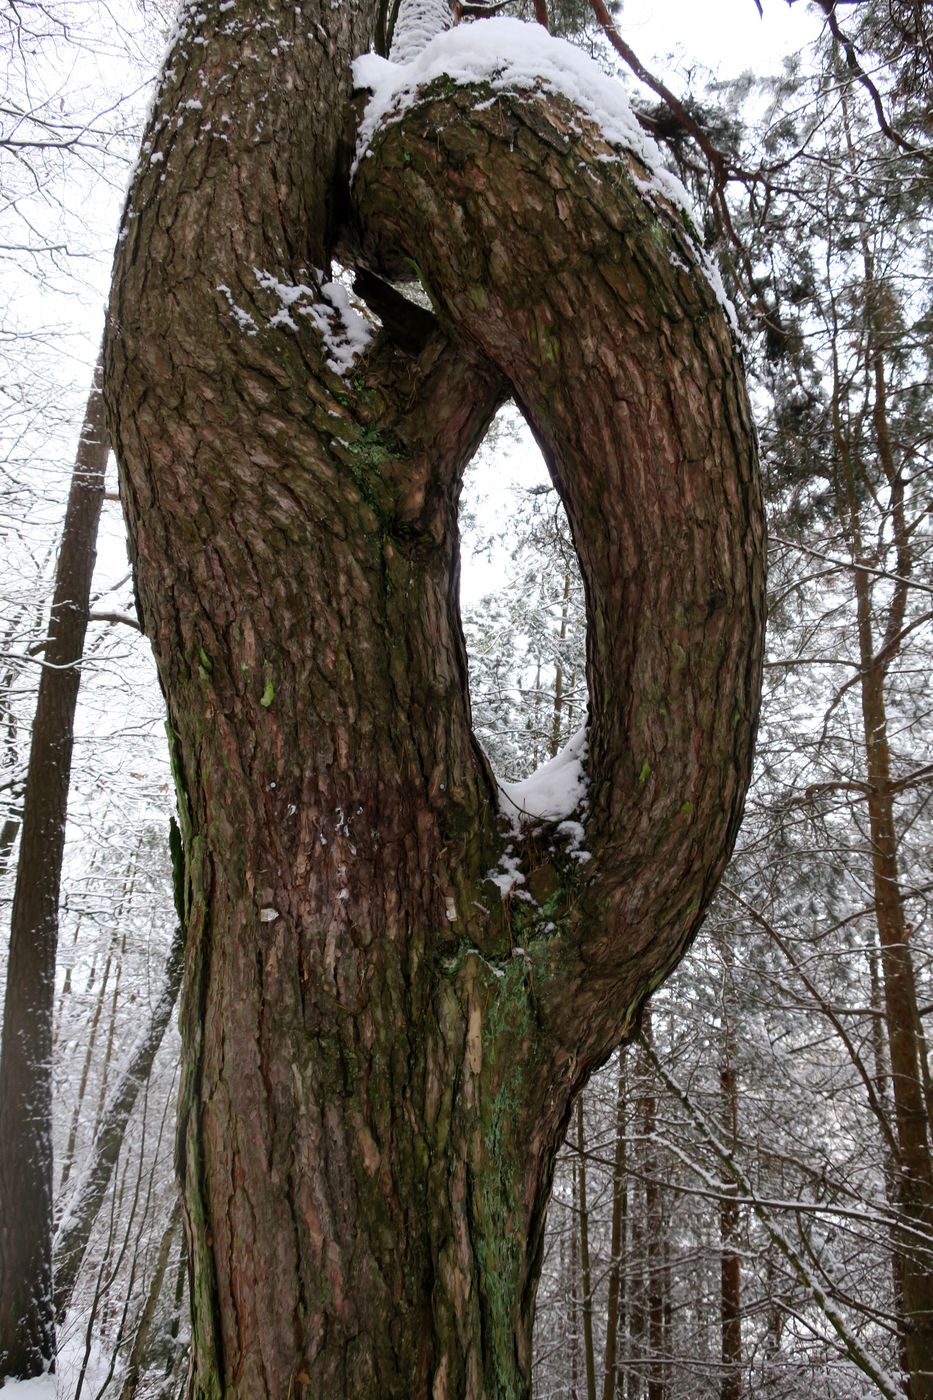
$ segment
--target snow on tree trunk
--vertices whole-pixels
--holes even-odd
[[[398,64],[407,64],[419,54],[433,38],[450,28],[452,23],[451,9],[446,0],[401,0],[391,45],[390,56],[391,61]]]
[[[633,1025],[640,1006],[692,939],[735,836],[747,782],[758,703],[763,599],[762,526],[753,435],[737,348],[675,189],[662,190],[646,149],[627,155],[559,92],[499,92],[457,70],[374,124],[347,212],[345,142],[352,56],[368,49],[377,7],[364,1],[186,11],[145,140],[116,254],[107,388],[143,614],[167,697],[185,849],[187,938],[180,1141],[191,1255],[194,1353],[191,1396],[527,1397],[535,1293],[551,1172],[576,1090]],[[516,836],[504,828],[489,768],[473,738],[457,597],[459,479],[497,407],[509,392],[523,405],[566,503],[588,591],[591,696],[587,810]],[[322,276],[334,253],[358,268],[384,328],[351,356],[346,295]],[[377,278],[417,267],[437,313],[420,312]],[[503,861],[542,896],[540,904],[504,896]]]

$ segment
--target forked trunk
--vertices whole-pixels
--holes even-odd
[[[763,539],[751,425],[732,337],[679,210],[643,189],[646,167],[612,148],[554,95],[490,93],[443,80],[378,137],[358,172],[351,230],[346,185],[351,57],[369,46],[377,6],[361,1],[188,9],[156,103],[120,239],[111,312],[108,389],[143,613],[167,696],[186,856],[187,955],[180,1148],[192,1258],[195,1397],[372,1397],[449,1400],[528,1396],[535,1287],[552,1166],[575,1092],[631,1027],[642,1002],[688,946],[731,846],[747,782],[759,687]],[[583,860],[577,826],[530,818],[521,837],[502,831],[493,779],[472,735],[457,595],[459,478],[501,400],[510,393],[524,406],[567,505],[586,584],[590,625],[589,803]],[[382,327],[353,358],[343,291],[324,285],[337,239]],[[419,311],[382,281],[417,264],[438,314]],[[546,902],[516,899],[509,881],[545,866]]]

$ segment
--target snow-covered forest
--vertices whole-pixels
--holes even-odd
[[[510,0],[506,14],[549,26],[588,54],[631,103],[638,129],[658,142],[660,168],[683,183],[739,324],[758,435],[768,523],[768,632],[755,771],[735,851],[697,940],[645,1007],[638,1030],[578,1095],[555,1172],[535,1318],[533,1384],[536,1400],[854,1400],[933,1396],[933,1086],[926,1036],[933,1012],[933,688],[933,419],[933,12],[922,0],[792,1],[808,17],[807,46],[728,79],[685,54],[667,66],[626,30],[626,7],[593,0]],[[0,15],[0,754],[0,891],[4,949],[18,926],[28,951],[5,977],[5,1058],[24,1046],[35,1062],[35,1112],[51,1133],[53,1199],[46,1203],[55,1261],[49,1312],[57,1332],[56,1375],[12,1388],[16,1395],[165,1400],[185,1394],[189,1341],[187,1250],[174,1166],[182,937],[176,912],[181,848],[162,696],[135,604],[116,479],[93,379],[114,236],[174,8],[167,0],[11,0]],[[513,785],[556,756],[587,723],[586,615],[577,557],[560,501],[517,406],[504,405],[467,473],[460,512],[467,589],[462,606],[474,729],[500,781]],[[490,896],[547,912],[554,890],[500,874]],[[31,1040],[33,986],[48,987],[54,966],[49,1035]],[[756,0],[699,0],[713,28]],[[372,319],[336,269],[331,304]],[[7,1168],[0,1189],[37,1205],[33,1181]],[[55,791],[68,776],[63,847]],[[457,24],[494,24],[464,3]],[[765,28],[785,0],[761,0]],[[17,1290],[0,1278],[4,1307]]]

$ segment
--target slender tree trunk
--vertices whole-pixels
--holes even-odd
[[[924,1249],[908,1238],[901,1243],[901,1276],[911,1400],[929,1400],[933,1395],[933,1172],[922,1060],[923,1051],[917,1009],[915,977],[900,883],[893,805],[890,789],[890,757],[882,682],[870,659],[862,683],[863,719],[865,730],[876,918],[881,951],[885,1016],[892,1075],[892,1091],[899,1149],[899,1195],[906,1222],[927,1233],[931,1243]]]
[[[576,1135],[578,1191],[578,1224],[580,1243],[581,1312],[582,1316],[587,1400],[596,1400],[596,1374],[593,1329],[593,1282],[590,1258],[589,1219],[587,1191],[585,1126],[584,1121],[584,1096],[582,1091],[576,1100]]]
[[[637,1201],[633,1216],[631,1234],[631,1261],[629,1295],[629,1325],[628,1369],[626,1375],[626,1400],[639,1400],[644,1394],[644,1385],[647,1373],[646,1316],[646,1302],[647,1294],[645,1268],[647,1246],[643,1202],[643,1192],[639,1192],[642,1201]],[[636,1159],[636,1168],[644,1166],[643,1144],[640,1160]]]
[[[570,1332],[570,1391],[572,1400],[580,1400],[579,1379],[579,1364],[581,1327],[580,1323],[582,1296],[580,1277],[579,1243],[580,1239],[577,1223],[577,1216],[579,1209],[579,1180],[578,1175],[575,1170],[572,1174],[571,1203],[572,1207],[571,1228],[569,1308]]]
[[[890,1072],[883,1016],[883,1000],[877,947],[873,944],[867,950],[872,1012],[871,1035],[876,1093],[881,1110],[888,1114],[890,1106]],[[899,1362],[906,1380],[905,1393],[910,1400],[909,1365],[907,1350],[907,1328],[903,1289],[903,1262],[898,1240],[894,1239],[891,1254],[892,1294],[897,1325]],[[886,1149],[884,1166],[885,1196],[892,1211],[896,1211],[899,1204],[899,1182],[896,1155]]]
[[[898,1151],[898,1196],[906,1225],[930,1238],[931,1246],[920,1250],[908,1235],[900,1243],[905,1346],[912,1400],[933,1400],[933,1163],[925,1089],[926,1077],[914,970],[900,876],[885,693],[885,676],[901,624],[907,583],[896,586],[887,614],[886,643],[876,646],[871,575],[862,567],[852,569],[856,602],[860,689],[876,924],[879,938],[883,997]],[[838,389],[834,399],[834,434],[839,464],[838,509],[848,528],[854,564],[864,559],[857,462],[842,425]],[[882,458],[888,456],[884,374],[878,355],[869,353],[874,395],[874,423]],[[911,563],[903,511],[899,508],[893,461],[886,468],[894,489],[893,527],[902,579],[909,579]],[[870,264],[866,265],[866,279],[870,281]]]
[[[163,985],[146,1027],[137,1040],[103,1111],[72,1201],[59,1225],[55,1240],[55,1273],[54,1292],[56,1315],[61,1318],[68,1307],[94,1224],[110,1183],[124,1139],[128,1123],[141,1091],[147,1083],[178,997],[183,965],[184,943],[183,929],[179,924],[174,935],[166,963]]]
[[[120,1400],[133,1400],[137,1393],[142,1369],[149,1349],[152,1327],[169,1263],[172,1246],[178,1240],[181,1212],[181,1207],[179,1199],[173,1206],[163,1231],[156,1261],[150,1281],[145,1303],[136,1326],[131,1350],[126,1365],[125,1377],[120,1392]]]
[[[721,1400],[742,1400],[741,1257],[739,1253],[739,1207],[733,1196],[737,1194],[737,1187],[724,1189],[720,1202],[721,1278],[721,1355],[722,1367]],[[720,1072],[720,1090],[724,1127],[724,1138],[731,1151],[735,1150],[737,1136],[738,1096],[735,1037],[731,1027],[727,1023],[724,1034]]]
[[[863,221],[858,225],[863,265],[864,361],[864,398],[858,410],[859,434],[849,432],[843,418],[845,395],[834,341],[832,421],[837,461],[836,488],[837,511],[849,538],[856,603],[860,692],[876,922],[880,948],[884,1008],[897,1139],[898,1196],[905,1222],[913,1232],[927,1235],[929,1243],[920,1249],[909,1235],[901,1241],[900,1290],[905,1315],[902,1324],[911,1400],[933,1400],[933,1133],[928,1112],[929,1069],[918,1009],[915,975],[898,860],[898,841],[887,718],[886,676],[899,651],[913,572],[913,553],[905,509],[905,473],[896,459],[890,424],[888,373],[892,336],[883,277],[877,276],[871,231]],[[895,558],[895,583],[880,607],[874,578],[863,566],[866,554],[860,502],[867,483],[861,456],[869,435],[888,490],[888,525]],[[844,87],[841,106],[849,162],[854,172],[859,166]]]
[[[617,1394],[622,1395],[617,1362],[619,1338],[624,1338],[626,1309],[625,1278],[623,1264],[625,1255],[627,1215],[626,1102],[625,1054],[620,1050],[618,1063],[610,1253],[607,1311],[607,1323],[602,1400],[614,1400]]]
[[[666,1400],[667,1393],[665,1352],[664,1237],[665,1230],[659,1181],[660,1165],[657,1155],[656,1135],[657,1103],[649,1065],[644,1063],[645,1078],[641,1108],[644,1143],[645,1199],[645,1225],[647,1298],[646,1302],[648,1334],[647,1400]],[[641,1023],[647,1045],[654,1044],[650,1011],[646,1009]]]
[[[642,166],[607,159],[605,144],[550,94],[502,97],[441,81],[380,130],[346,197],[352,56],[370,48],[376,4],[242,0],[233,12],[186,8],[145,140],[116,255],[108,350],[108,391],[143,615],[167,698],[187,862],[180,1152],[192,1262],[193,1399],[380,1395],[387,1400],[476,1400],[528,1396],[534,1302],[550,1177],[576,1092],[632,1026],[646,995],[678,960],[698,925],[735,836],[749,769],[759,689],[763,538],[751,423],[732,336],[680,210],[644,195]],[[559,886],[546,915],[488,882],[504,851],[492,775],[472,736],[458,601],[457,499],[461,473],[507,392],[524,406],[569,510],[591,610],[588,863],[571,859],[557,823],[518,838],[523,876],[550,864]],[[335,254],[352,266],[383,327],[351,365],[335,342],[343,319],[317,273]],[[415,262],[438,315],[414,309],[382,279],[411,276]]]
[[[52,1294],[52,1232],[51,1061],[59,898],[74,725],[108,449],[98,364],[78,447],[57,566],[47,641],[44,652],[23,807],[23,826],[13,905],[0,1061],[0,1328],[0,1375],[37,1376],[54,1358],[55,1345]]]

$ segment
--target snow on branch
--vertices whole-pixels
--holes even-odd
[[[407,0],[412,12],[410,39],[397,30],[390,61],[372,53],[357,58],[353,65],[354,86],[372,93],[360,123],[354,172],[380,128],[402,118],[429,84],[442,77],[464,86],[483,85],[497,95],[547,92],[568,99],[583,120],[595,126],[607,145],[634,157],[645,172],[643,179],[628,171],[640,193],[649,203],[670,207],[683,219],[698,265],[723,307],[733,331],[738,328],[735,312],[724,291],[719,269],[701,246],[696,230],[701,226],[682,182],[664,166],[661,150],[639,123],[621,83],[601,70],[593,59],[573,44],[549,34],[542,25],[501,17],[438,31],[441,10],[447,11],[446,0]],[[399,25],[407,4],[403,1]]]

